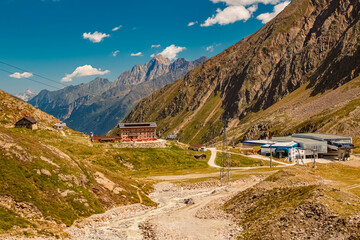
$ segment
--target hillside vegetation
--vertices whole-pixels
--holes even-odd
[[[359,116],[360,86],[359,82],[360,62],[360,5],[359,1],[351,0],[340,1],[336,0],[293,0],[280,14],[254,34],[249,36],[197,67],[180,80],[159,90],[141,101],[123,121],[129,122],[136,121],[157,121],[160,135],[177,132],[181,140],[187,143],[210,143],[220,141],[216,137],[222,135],[223,119],[228,118],[230,135],[234,142],[244,139],[257,138],[269,135],[282,135],[295,132],[321,132],[345,134],[355,137],[360,133]]]
[[[339,164],[329,164],[323,165],[319,164],[318,169],[314,170],[308,166],[304,166],[288,169],[284,169],[270,176],[266,179],[253,187],[242,192],[227,202],[224,207],[227,212],[233,214],[237,219],[239,224],[244,230],[241,239],[358,239],[360,236],[360,193],[354,189],[350,190],[345,190],[347,186],[351,186],[354,182],[359,183],[360,168],[346,166]]]
[[[69,129],[64,132],[59,132],[52,129],[52,125],[59,120],[0,90],[0,114],[1,118],[0,129],[0,234],[12,232],[21,235],[61,235],[63,226],[71,226],[77,219],[103,212],[107,209],[117,206],[141,202],[146,205],[155,205],[147,196],[152,188],[152,183],[137,177],[164,172],[171,174],[178,172],[194,171],[208,168],[205,160],[195,160],[193,152],[173,144],[164,149],[121,149],[109,144],[92,144],[88,136]],[[12,126],[23,116],[32,116],[39,121],[39,130],[19,129]]]

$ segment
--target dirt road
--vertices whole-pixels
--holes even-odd
[[[95,215],[80,222],[69,228],[67,232],[70,234],[72,239],[162,239],[236,239],[235,236],[240,234],[241,230],[235,223],[231,216],[224,213],[221,209],[223,203],[228,199],[240,191],[252,186],[261,180],[259,177],[251,176],[250,178],[244,179],[234,182],[221,182],[217,181],[196,183],[185,183],[181,185],[177,185],[166,182],[159,183],[155,185],[155,191],[149,196],[155,201],[159,203],[158,208],[149,208],[139,204],[119,208],[111,210],[103,214]]]

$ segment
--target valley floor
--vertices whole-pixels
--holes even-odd
[[[235,239],[241,233],[241,229],[236,223],[235,219],[230,215],[223,212],[222,208],[224,203],[240,191],[242,191],[258,183],[263,178],[252,175],[246,178],[231,182],[210,181],[194,183],[179,183],[161,182],[155,185],[155,191],[150,195],[151,199],[159,204],[158,207],[146,207],[140,204],[136,204],[117,208],[108,211],[103,214],[94,215],[90,217],[78,222],[66,230],[69,235],[70,239],[91,239],[95,240],[132,239]],[[20,239],[19,238],[7,238],[7,240]],[[38,240],[47,238],[34,238]]]
[[[135,204],[112,209],[102,214],[97,214],[79,221],[66,230],[70,239],[90,239],[94,240],[113,239],[236,239],[241,234],[242,230],[233,216],[224,212],[223,207],[224,203],[239,193],[257,184],[267,176],[278,171],[280,167],[289,167],[290,164],[279,162],[279,166],[272,169],[262,167],[244,168],[233,169],[233,181],[221,181],[217,180],[219,172],[182,175],[158,176],[149,177],[150,179],[163,181],[154,185],[154,190],[149,196],[154,202],[158,203],[158,207],[148,207],[141,204]],[[215,162],[217,149],[210,149],[212,154],[208,163],[211,167],[218,167]],[[360,160],[349,161],[348,164],[358,164]],[[18,237],[11,237],[6,240],[21,239]],[[34,238],[39,240],[49,238]]]
[[[129,210],[133,216],[125,215],[116,217],[112,219],[98,222],[98,216],[91,217],[91,220],[87,219],[85,224],[80,223],[81,228],[75,226],[69,229],[68,233],[75,239],[150,239],[154,238],[159,239],[235,239],[241,230],[236,224],[234,219],[229,215],[224,213],[221,209],[224,202],[240,191],[244,190],[254,185],[261,180],[257,177],[251,177],[246,179],[240,180],[234,182],[222,183],[218,181],[204,182],[193,184],[175,184],[167,182],[162,182],[155,185],[155,190],[150,197],[160,205],[156,208],[141,209],[137,206]],[[106,215],[112,213],[110,212],[102,215],[101,217],[106,219]]]

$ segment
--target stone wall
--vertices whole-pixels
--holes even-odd
[[[111,145],[115,148],[167,148],[169,144],[164,140],[160,139],[155,141],[141,142],[130,142],[115,144]]]

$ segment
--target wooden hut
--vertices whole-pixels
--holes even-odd
[[[38,129],[37,122],[36,120],[31,117],[25,117],[23,118],[17,122],[16,121],[15,127],[18,128],[27,128],[33,130],[34,130]]]

